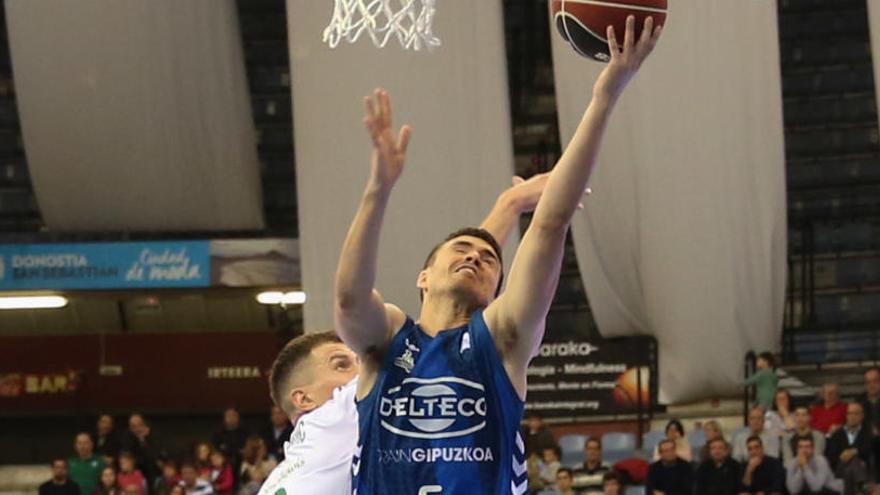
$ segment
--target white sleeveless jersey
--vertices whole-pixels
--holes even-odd
[[[355,399],[357,384],[356,377],[346,385],[334,390],[332,399],[315,410],[300,417],[288,442],[284,444],[285,460],[275,468],[262,486],[258,495],[351,495],[352,456],[356,447],[358,436],[358,420]]]

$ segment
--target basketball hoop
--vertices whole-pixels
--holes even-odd
[[[335,49],[343,40],[353,44],[365,33],[370,37],[376,47],[383,48],[392,37],[396,37],[403,48],[418,51],[424,48],[431,50],[441,45],[441,41],[432,33],[432,23],[435,11],[435,0],[334,0],[334,11],[330,22],[323,32],[323,41]]]

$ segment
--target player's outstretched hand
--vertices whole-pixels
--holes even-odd
[[[629,16],[626,21],[623,45],[619,45],[613,26],[608,26],[607,31],[608,44],[611,55],[611,60],[600,75],[594,86],[594,96],[607,97],[613,102],[620,96],[626,86],[655,47],[662,31],[662,25],[654,26],[653,17],[646,17],[640,38],[636,40],[635,29],[635,16]]]
[[[402,126],[397,135],[394,135],[392,125],[392,112],[389,94],[385,89],[377,88],[373,94],[364,98],[365,108],[365,116],[363,120],[371,137],[373,144],[372,170],[373,178],[380,186],[390,189],[402,173],[411,132],[410,126],[406,125]]]

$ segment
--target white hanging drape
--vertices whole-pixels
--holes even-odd
[[[27,158],[35,192],[45,222],[51,229],[68,231],[229,230],[259,229],[263,226],[259,167],[235,3],[231,0],[107,0],[47,1],[9,0],[6,7],[16,91]]]
[[[775,350],[780,339],[784,302],[786,239],[784,155],[776,2],[746,2],[727,0],[676,0],[672,2],[662,40],[620,102],[606,136],[584,215],[576,215],[573,228],[576,250],[590,304],[601,333],[607,337],[644,334],[658,338],[661,400],[675,402],[724,395],[738,391],[746,351]],[[554,33],[553,48],[558,108],[563,143],[569,140],[589,100],[592,85],[604,65],[581,58]]]

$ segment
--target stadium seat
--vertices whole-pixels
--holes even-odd
[[[647,431],[642,436],[642,449],[647,455],[649,459],[652,455],[655,448],[660,441],[665,438],[665,432],[661,431]]]
[[[559,444],[561,451],[561,457],[560,461],[562,465],[571,467],[583,463],[585,456],[584,449],[586,442],[589,437],[585,435],[575,434],[563,435],[559,440]]]
[[[646,490],[644,486],[638,485],[640,486],[628,486],[625,490],[624,495],[646,495]]]
[[[618,461],[635,456],[636,442],[636,438],[634,434],[630,433],[613,432],[603,434],[602,439],[603,461],[609,464],[613,464]]]

